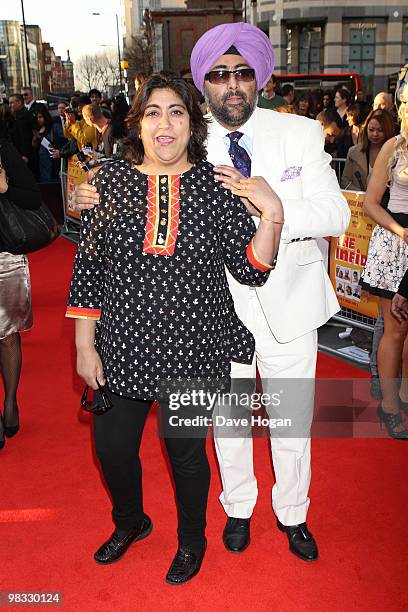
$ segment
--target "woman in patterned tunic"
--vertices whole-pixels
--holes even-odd
[[[254,350],[254,339],[237,317],[227,283],[225,264],[241,283],[256,286],[265,283],[277,251],[283,219],[281,202],[271,202],[264,196],[262,179],[255,181],[253,201],[263,214],[257,231],[241,200],[222,188],[213,177],[212,165],[205,161],[207,126],[191,88],[183,79],[164,73],[146,80],[138,93],[129,117],[129,128],[136,129],[137,137],[129,142],[123,159],[106,163],[93,179],[100,195],[100,207],[82,213],[81,237],[75,262],[67,315],[76,318],[77,371],[94,390],[103,385],[113,405],[112,410],[94,418],[95,447],[113,502],[114,534],[95,552],[95,561],[106,564],[118,560],[132,543],[149,535],[152,528],[151,520],[143,511],[139,448],[145,420],[152,403],[160,395],[161,381],[194,381],[205,388],[221,389],[229,376],[230,360],[251,363]],[[199,571],[205,550],[206,508],[210,476],[205,447],[207,422],[200,422],[196,428],[170,426],[169,417],[178,413],[169,411],[169,401],[163,401],[164,438],[174,476],[178,513],[178,550],[166,578],[170,584],[179,584],[190,579]],[[191,404],[185,412],[189,417],[199,413]],[[199,416],[212,414],[203,408]]]
[[[374,229],[370,241],[366,265],[362,277],[362,288],[378,296],[384,317],[384,332],[379,345],[377,355],[382,401],[378,408],[379,419],[386,425],[389,435],[394,438],[408,439],[408,429],[403,420],[403,413],[408,413],[408,364],[407,321],[401,322],[392,314],[391,302],[408,267],[408,84],[402,92],[399,113],[401,120],[401,131],[400,135],[387,141],[383,146],[377,158],[369,184],[365,200],[365,211],[378,224]],[[390,179],[390,197],[387,211],[381,205],[381,200]],[[398,384],[402,365],[402,385]]]

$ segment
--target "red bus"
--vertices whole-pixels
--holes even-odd
[[[290,84],[299,92],[305,91],[309,92],[316,89],[325,89],[335,90],[341,86],[345,86],[350,92],[355,100],[357,92],[360,88],[360,76],[356,73],[330,73],[326,74],[320,73],[314,74],[274,74],[278,82],[280,88],[286,84]]]

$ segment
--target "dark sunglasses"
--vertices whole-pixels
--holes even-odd
[[[240,82],[252,82],[255,78],[255,70],[251,68],[243,68],[229,71],[224,69],[209,71],[205,76],[205,80],[209,81],[212,84],[224,84],[230,81],[230,75],[234,75],[236,80]]]
[[[113,405],[105,390],[97,380],[97,383],[99,392],[92,400],[88,400],[89,386],[85,387],[81,400],[81,405],[82,409],[88,412],[98,415],[104,414],[108,411],[113,408]]]

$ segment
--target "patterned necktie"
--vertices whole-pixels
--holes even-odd
[[[243,135],[243,132],[236,131],[226,134],[230,140],[229,154],[235,168],[240,171],[241,174],[246,177],[250,177],[251,173],[251,160],[248,154],[245,149],[238,144],[239,141]]]

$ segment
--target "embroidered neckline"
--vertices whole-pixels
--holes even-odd
[[[148,205],[143,251],[146,253],[160,255],[173,255],[175,249],[178,233],[180,205],[180,175],[173,176],[169,175],[148,176],[147,206]]]

